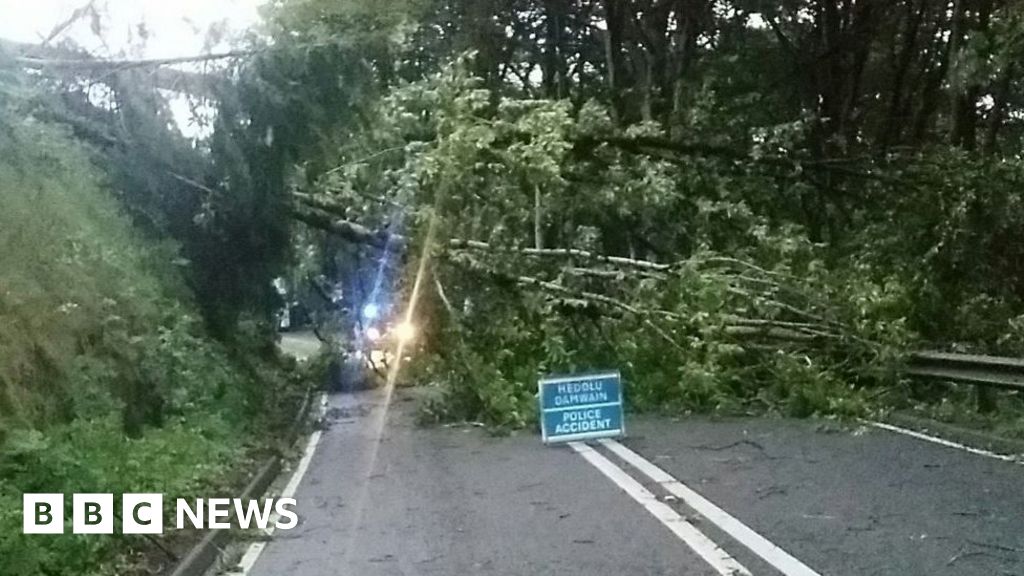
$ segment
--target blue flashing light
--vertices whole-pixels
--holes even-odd
[[[365,305],[362,312],[364,319],[369,320],[376,320],[379,316],[379,308],[377,304],[373,303],[370,303]]]

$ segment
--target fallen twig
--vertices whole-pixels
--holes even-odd
[[[742,445],[749,445],[763,452],[766,451],[764,447],[755,441],[747,439],[742,439],[731,443],[720,446],[699,445],[689,446],[689,448],[701,450],[717,451],[721,451]]]
[[[958,561],[964,558],[975,556],[989,556],[991,555],[983,551],[972,551],[968,552],[961,548],[958,552],[951,557],[946,563],[946,566],[951,566]]]

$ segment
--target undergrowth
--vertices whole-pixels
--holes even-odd
[[[20,501],[24,492],[163,493],[168,506],[178,497],[208,496],[211,491],[236,488],[251,459],[268,449],[270,436],[280,431],[306,384],[299,376],[288,377],[263,323],[243,320],[230,341],[209,339],[181,271],[190,264],[179,257],[175,245],[138,234],[131,226],[86,150],[59,128],[0,107],[0,457],[0,556],[4,573],[51,576],[150,572],[152,561],[168,562],[145,539],[121,536],[23,536]]]

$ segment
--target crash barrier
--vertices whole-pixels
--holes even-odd
[[[215,564],[230,541],[231,530],[219,529],[210,531],[179,560],[166,574],[170,576],[202,576]],[[241,494],[243,500],[252,500],[262,496],[280,473],[283,467],[281,455],[274,455],[265,459]],[[314,391],[311,387],[306,394],[289,431],[289,438],[293,443],[299,437],[309,413],[314,395]]]
[[[996,407],[995,389],[1003,389],[1016,390],[1024,395],[1024,359],[992,356],[929,351],[922,351],[911,354],[905,371],[906,375],[917,378],[958,382],[977,386],[977,409],[982,412],[992,412]]]

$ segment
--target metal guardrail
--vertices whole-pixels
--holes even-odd
[[[911,355],[906,374],[911,376],[955,381],[984,386],[1016,390],[1024,390],[1024,359],[980,355],[960,354],[940,352],[916,352]]]
[[[1024,393],[1024,359],[979,355],[926,351],[913,353],[910,357],[905,374],[912,377],[959,382],[977,386],[977,407],[980,412],[990,412],[995,410],[997,405],[994,388],[1013,390]]]
[[[171,576],[201,576],[208,574],[222,556],[225,548],[234,534],[228,529],[215,529],[207,532],[204,537],[191,548],[175,565],[165,569],[162,573]],[[282,456],[276,454],[268,457],[256,471],[240,496],[241,500],[246,501],[262,497],[282,470]],[[302,427],[308,416],[315,397],[314,388],[310,386],[288,431],[288,444],[292,444],[301,436]]]

